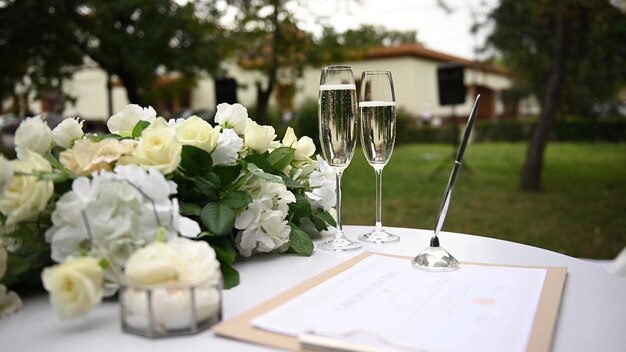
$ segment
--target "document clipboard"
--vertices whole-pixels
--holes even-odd
[[[350,268],[364,259],[374,254],[406,259],[410,261],[410,257],[369,252],[365,252],[357,256],[309,279],[241,314],[214,326],[212,330],[218,335],[246,342],[255,343],[295,351],[305,351],[296,337],[266,331],[252,326],[251,320],[277,307],[287,301],[309,290],[332,277]],[[550,350],[565,280],[567,273],[567,267],[522,266],[491,264],[466,263],[466,264],[492,266],[538,268],[546,270],[546,275],[533,324],[526,351],[541,352]]]

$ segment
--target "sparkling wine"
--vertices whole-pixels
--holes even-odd
[[[361,117],[362,138],[361,142],[366,158],[371,165],[384,165],[389,161],[394,147],[396,132],[396,111],[395,102],[374,101],[359,102]]]
[[[331,166],[342,167],[346,167],[350,162],[353,155],[356,139],[356,119],[355,115],[356,109],[356,88],[354,84],[339,84],[335,85],[321,85],[319,94],[320,134],[320,140],[323,153],[325,158]]]

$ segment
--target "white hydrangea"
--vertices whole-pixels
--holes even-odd
[[[318,154],[317,159],[317,164],[318,168],[316,170],[312,171],[309,177],[309,186],[312,190],[309,192],[305,192],[306,197],[310,200],[313,206],[319,208],[329,211],[336,205],[336,174],[333,168],[322,158]]]
[[[224,129],[220,134],[218,140],[217,145],[211,156],[213,160],[213,165],[231,164],[235,163],[239,153],[243,147],[243,140],[233,129]]]
[[[291,230],[286,219],[288,211],[288,204],[296,201],[295,196],[282,184],[265,181],[253,176],[244,187],[253,200],[242,213],[237,216],[235,223],[235,227],[240,230],[235,240],[240,253],[247,257],[256,252],[270,252],[274,251],[281,252],[287,250]]]
[[[176,184],[166,180],[161,173],[152,169],[146,171],[136,165],[118,166],[113,173],[106,171],[93,175],[92,181],[85,177],[78,178],[73,182],[72,191],[65,193],[57,203],[52,216],[53,225],[46,233],[46,240],[51,243],[52,258],[59,262],[69,257],[86,251],[90,255],[98,257],[102,255],[93,246],[89,246],[88,226],[94,240],[105,250],[107,255],[118,264],[123,264],[135,250],[161,237],[168,239],[175,238],[177,232],[194,238],[201,230],[196,221],[180,216],[177,199],[169,200],[169,196],[176,193]]]

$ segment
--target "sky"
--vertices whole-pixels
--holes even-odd
[[[418,41],[428,48],[469,59],[474,57],[475,42],[482,44],[488,32],[487,28],[479,32],[475,39],[470,33],[472,22],[472,11],[478,13],[478,18],[484,19],[489,10],[497,4],[497,0],[313,0],[308,2],[308,8],[298,10],[298,18],[304,21],[315,16],[321,16],[340,32],[352,28],[356,28],[363,24],[381,25],[389,29],[406,30],[416,30],[418,35]],[[315,31],[315,25],[312,20],[307,22],[311,30]],[[450,10],[449,14],[438,4],[442,3]]]

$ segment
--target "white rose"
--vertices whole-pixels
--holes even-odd
[[[207,281],[217,285],[221,277],[219,266],[214,250],[205,241],[194,241],[179,236],[167,243],[153,242],[132,254],[125,265],[125,273],[131,282],[148,285],[171,283],[185,283],[192,284]]]
[[[312,139],[306,136],[301,138],[298,140],[292,128],[288,127],[282,142],[284,146],[287,146],[295,149],[295,152],[293,160],[296,161],[309,161],[311,156],[315,153],[315,145]]]
[[[131,282],[148,285],[168,283],[173,283],[177,281],[178,277],[178,267],[182,265],[176,251],[170,246],[165,243],[159,242],[153,242],[147,246],[136,251],[130,256],[125,266],[125,272],[126,276]]]
[[[194,316],[190,294],[179,289],[173,290],[166,286],[162,287],[152,287],[151,309],[157,329],[170,330],[177,330],[191,327]],[[126,324],[134,328],[143,330],[151,328],[149,319],[150,311],[145,290],[131,287],[124,291],[122,298],[125,309],[123,318]],[[211,319],[217,320],[220,309],[220,293],[219,288],[206,284],[195,287],[195,313],[196,323],[201,323]]]
[[[237,134],[242,135],[244,134],[247,128],[248,114],[247,109],[240,104],[232,104],[222,103],[217,106],[217,111],[215,117],[215,121],[220,125],[226,129],[233,129]]]
[[[16,293],[12,291],[8,291],[4,285],[0,284],[0,318],[7,316],[16,312],[21,308],[22,302],[20,298]]]
[[[42,276],[43,285],[50,294],[50,301],[60,319],[67,319],[77,317],[86,313],[101,301],[103,294],[102,286],[103,284],[103,270],[99,265],[97,259],[90,257],[82,257],[71,259],[60,264],[44,269]]]
[[[81,121],[77,118],[66,118],[58,125],[52,130],[53,138],[55,143],[60,146],[67,149],[72,147],[75,140],[82,139],[84,135],[84,133],[82,129],[84,121]]]
[[[276,136],[274,128],[270,126],[263,126],[259,125],[253,121],[249,121],[244,135],[244,145],[260,154],[261,154],[268,150],[272,144]]]
[[[23,175],[15,175],[3,194],[0,197],[0,211],[7,216],[6,225],[12,225],[24,220],[30,219],[42,211],[45,207],[53,192],[54,188],[52,181],[39,180],[37,176]],[[22,151],[20,159],[11,161],[11,165],[16,172],[26,174],[30,174],[36,171],[52,171],[50,164],[40,155],[28,149]]]
[[[168,242],[168,245],[175,250],[180,258],[185,263],[178,268],[178,282],[193,283],[208,281],[213,285],[217,285],[221,277],[220,266],[214,250],[207,242],[190,240],[182,237],[178,237]]]
[[[22,122],[16,131],[15,136],[15,145],[19,157],[24,149],[28,149],[42,155],[51,150],[53,137],[52,132],[46,123],[42,120],[40,116],[36,116],[27,119]]]
[[[176,169],[180,163],[181,159],[181,145],[176,137],[174,130],[167,126],[167,122],[162,118],[158,118],[147,128],[142,133],[141,139],[137,145],[133,153],[136,163],[146,168],[153,167],[164,174],[168,174]]]
[[[243,147],[243,139],[240,138],[234,130],[230,129],[225,129],[219,136],[218,142],[216,147],[212,154],[213,164],[216,165],[227,164],[231,164],[235,163],[239,154]]]
[[[195,114],[176,126],[176,136],[183,145],[191,145],[199,148],[211,153],[215,148],[217,144],[220,132],[220,127],[212,127],[208,122],[197,116]]]
[[[111,116],[107,122],[107,126],[110,132],[125,137],[130,137],[135,126],[140,120],[151,122],[156,119],[156,111],[150,106],[146,108],[142,108],[141,106],[134,104],[129,104],[121,112]]]
[[[0,153],[0,198],[4,191],[11,183],[13,179],[13,169],[10,162],[2,155]]]

